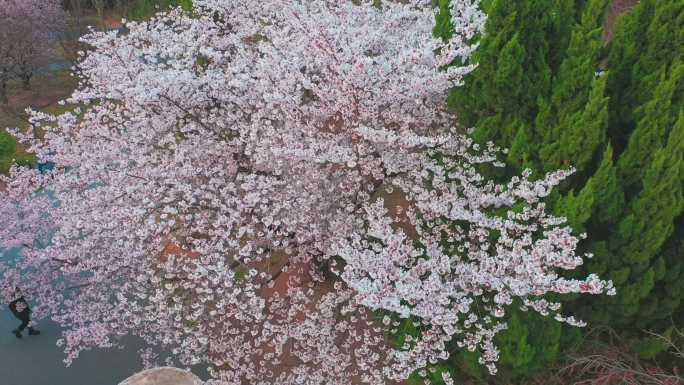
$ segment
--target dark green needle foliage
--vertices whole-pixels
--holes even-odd
[[[684,322],[684,196],[684,0],[643,0],[616,20],[612,41],[606,41],[603,31],[609,0],[490,1],[483,5],[489,16],[476,58],[480,68],[468,76],[463,87],[454,88],[449,95],[450,106],[458,115],[460,124],[474,128],[476,141],[492,141],[509,149],[505,177],[510,177],[529,167],[536,176],[558,168],[574,167],[577,171],[550,197],[548,206],[580,233],[588,233],[580,245],[581,251],[594,254],[578,272],[565,272],[569,277],[596,273],[614,281],[618,295],[611,297],[576,296],[564,298],[566,312],[576,314],[595,326],[610,326],[643,357],[652,358],[665,349],[662,343],[643,333],[643,329],[667,334],[673,322]],[[470,377],[498,383],[526,383],[524,378],[538,375],[550,367],[584,333],[580,329],[554,326],[554,321],[516,311],[510,315],[509,328],[499,337],[501,349],[499,376],[495,380],[469,364],[477,361],[470,353],[458,353],[453,363]],[[447,1],[441,1],[434,35],[445,38],[449,33]]]

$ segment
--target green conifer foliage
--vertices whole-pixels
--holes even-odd
[[[508,324],[508,329],[497,339],[501,352],[500,365],[508,368],[497,379],[500,384],[514,382],[519,384],[519,380],[539,371],[556,360],[560,348],[561,330],[561,324],[557,322],[549,322],[537,314],[526,312],[516,309],[511,314]]]
[[[479,126],[482,120],[499,115],[500,129],[505,130],[507,123],[517,119],[528,123],[533,122],[537,111],[537,101],[539,97],[548,95],[551,85],[551,75],[553,70],[558,67],[570,36],[570,28],[574,21],[575,10],[573,0],[540,0],[512,1],[492,0],[486,7],[488,18],[486,30],[474,59],[479,65],[478,70],[468,77],[465,86],[456,88],[452,92],[449,99],[450,105],[458,110],[461,123],[467,126]],[[517,132],[497,132],[492,129],[493,125],[486,125],[487,135],[478,135],[485,139],[494,139],[499,144],[509,146]]]
[[[604,94],[606,80],[604,76],[592,80],[589,99],[583,109],[567,116],[561,124],[560,137],[557,143],[557,150],[553,158],[544,163],[547,172],[568,164],[572,164],[581,174],[585,171],[605,142],[608,120],[608,98]]]
[[[623,207],[624,201],[616,185],[617,174],[610,161],[611,149],[607,148],[599,169],[587,185],[598,184],[606,187],[594,189],[598,192],[590,226],[604,231],[591,231],[593,240],[586,248],[596,253],[594,260],[588,263],[588,270],[602,274],[611,279],[617,288],[617,295],[612,298],[597,298],[579,303],[578,311],[584,318],[596,323],[606,323],[630,339],[634,349],[642,348],[645,356],[652,355],[656,346],[644,339],[642,329],[663,330],[669,326],[669,319],[679,308],[684,287],[682,265],[682,237],[684,230],[681,223],[684,206],[684,113],[680,113],[676,123],[670,132],[664,146],[657,150],[644,172],[643,188]]]
[[[613,151],[612,146],[608,144],[602,156],[601,162],[597,170],[586,185],[593,185],[592,190],[594,194],[593,216],[592,217],[594,223],[603,228],[612,224],[618,219],[623,210],[625,203],[624,194],[622,190],[622,186],[618,177],[616,168],[613,161]],[[600,229],[593,229],[597,231]]]
[[[453,26],[451,20],[449,8],[450,3],[449,0],[438,0],[437,6],[439,10],[435,17],[435,26],[433,30],[433,35],[446,41],[452,37],[453,33]]]
[[[601,35],[602,30],[601,26],[607,0],[590,0],[582,15],[581,21],[573,27],[569,45],[566,51],[564,59],[555,77],[553,87],[552,102],[558,109],[561,115],[566,115],[582,109],[591,89],[587,85],[593,83],[599,63],[602,44]]]
[[[677,323],[681,324],[682,312],[678,310],[682,304],[682,299],[684,296],[684,215],[680,215],[675,224],[675,231],[668,241],[663,247],[659,257],[655,264],[656,270],[656,284],[651,296],[654,308],[651,312],[651,318],[656,321],[654,325],[649,324],[648,326],[658,330],[663,330],[671,326],[671,321],[672,317],[678,317]]]
[[[684,65],[676,61],[669,70],[666,63],[662,66],[659,75],[660,81],[653,91],[653,98],[640,107],[632,114],[639,118],[636,128],[631,134],[626,148],[620,157],[618,164],[619,172],[625,187],[630,192],[641,188],[640,184],[647,169],[643,166],[649,164],[655,155],[657,150],[663,146],[667,138],[669,131],[682,108],[681,102],[684,91]]]
[[[573,28],[566,55],[557,73],[554,77],[552,94],[549,102],[543,102],[539,111],[547,116],[537,118],[537,129],[542,140],[541,149],[539,154],[541,167],[547,172],[571,164],[582,174],[605,142],[608,120],[608,100],[605,96],[606,79],[604,73],[599,70],[600,55],[602,46],[601,35],[601,24],[607,0],[590,0],[586,5],[580,21]]]
[[[593,181],[590,180],[581,190],[576,196],[574,190],[571,191],[556,202],[554,209],[556,215],[566,217],[570,226],[578,232],[585,232],[585,225],[591,217],[592,209],[594,205],[595,195]]]
[[[508,158],[509,166],[514,166],[515,168],[520,170],[525,169],[537,169],[534,155],[536,152],[536,145],[531,128],[526,124],[521,122],[518,124],[510,123],[511,128],[517,128],[515,135],[510,145]]]
[[[652,0],[656,5],[645,36],[648,43],[645,52],[640,53],[632,71],[634,78],[638,80],[634,91],[650,89],[654,89],[659,80],[653,70],[660,67],[664,63],[671,63],[678,60],[682,60],[684,53],[684,1],[664,1]],[[647,98],[649,93],[641,93],[642,97]],[[647,99],[637,99],[642,103]]]
[[[608,92],[611,96],[610,133],[617,151],[621,152],[638,120],[634,115],[635,109],[650,100],[660,79],[658,71],[665,64],[684,60],[684,2],[680,0],[641,0],[639,5],[618,21],[607,62],[611,70],[608,82]]]
[[[614,146],[608,147],[596,172],[590,179],[596,194],[592,217],[586,222],[590,238],[584,247],[597,255],[587,266],[588,271],[599,272],[614,281],[618,293],[616,297],[576,301],[577,311],[590,322],[608,324],[629,339],[633,347],[646,357],[652,357],[658,345],[644,338],[643,329],[662,331],[668,327],[671,318],[680,311],[682,288],[681,242],[676,239],[684,234],[682,215],[684,180],[682,176],[682,106],[683,94],[681,42],[664,41],[663,36],[675,36],[682,32],[681,17],[684,1],[678,0],[651,1],[643,0],[634,10],[619,21],[609,53],[607,93],[609,97],[609,139]],[[612,165],[613,149],[619,154],[616,165]],[[660,25],[667,20],[672,21],[666,26]]]
[[[684,159],[684,113],[680,113],[676,123],[670,134],[666,146],[657,150],[650,164],[644,172],[643,182],[643,190],[629,203],[628,214],[619,224],[616,239],[616,251],[622,255],[625,262],[632,263],[643,261],[652,258],[659,250],[674,230],[674,221],[684,208],[684,199],[682,195],[684,187]]]
[[[615,329],[644,357],[653,357],[663,346],[644,336],[643,329],[666,333],[672,319],[684,322],[684,112],[684,0],[642,0],[632,10],[618,18],[612,41],[603,41],[602,25],[609,0],[544,1],[528,0],[514,1],[492,0],[485,3],[489,20],[476,57],[480,67],[465,79],[465,86],[452,90],[449,99],[462,125],[475,128],[475,141],[492,141],[509,149],[504,178],[516,174],[523,168],[531,168],[536,176],[545,171],[574,166],[578,171],[547,201],[557,215],[566,217],[573,228],[589,235],[580,245],[581,249],[595,256],[585,263],[583,274],[596,273],[613,280],[618,292],[614,297],[566,298],[565,309],[594,325],[607,325]],[[512,316],[509,330],[502,333],[500,376],[504,383],[525,383],[523,379],[538,370],[531,364],[557,355],[541,353],[544,346],[563,346],[563,335],[546,334],[543,341],[532,338],[539,332],[551,326],[519,312]],[[439,16],[435,33],[447,33],[451,26]],[[449,9],[441,8],[442,17]]]

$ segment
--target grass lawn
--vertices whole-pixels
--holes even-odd
[[[59,114],[70,107],[57,105],[58,101],[69,96],[77,83],[67,70],[57,72],[38,75],[31,81],[31,90],[23,90],[18,82],[11,82],[8,87],[9,105],[0,107],[0,173],[7,173],[12,164],[16,162],[27,164],[35,161],[35,157],[31,154],[20,144],[15,141],[13,137],[6,132],[6,127],[19,128],[24,130],[29,128],[27,115],[25,110],[29,107],[53,114]]]

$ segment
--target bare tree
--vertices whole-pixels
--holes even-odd
[[[9,54],[12,50],[12,42],[5,28],[0,28],[0,104],[4,105],[8,104],[7,89],[7,84],[11,77],[12,72],[13,74],[14,62],[10,58]],[[0,21],[2,21],[1,17]]]
[[[21,80],[23,90],[30,90],[30,82],[39,67],[47,63],[46,57],[47,57],[46,51],[48,48],[45,43],[31,36],[34,31],[30,31],[26,36],[17,38],[16,45],[16,49],[14,52],[14,64],[15,77]],[[35,28],[34,25],[29,27]]]
[[[629,349],[627,345],[617,333],[609,328],[599,328],[593,330],[586,337],[585,342],[576,354],[571,355],[569,363],[560,370],[560,376],[574,380],[573,385],[684,385],[684,378],[677,373],[673,373],[653,362],[645,361]],[[684,353],[672,337],[650,332],[645,332],[662,341],[669,349],[673,355],[679,358],[684,358]],[[684,336],[679,329],[674,329],[678,338]]]
[[[4,105],[8,104],[7,88],[7,84],[15,72],[16,63],[15,58],[16,45],[18,41],[16,36],[19,25],[15,16],[18,12],[16,3],[5,3],[0,0],[0,104]]]

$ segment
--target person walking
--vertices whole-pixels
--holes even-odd
[[[28,335],[39,335],[41,332],[28,325],[31,323],[30,316],[31,311],[20,289],[16,287],[16,298],[14,301],[10,302],[9,307],[14,316],[22,322],[18,328],[12,331],[15,336],[20,339],[22,338],[22,331],[28,327]]]

